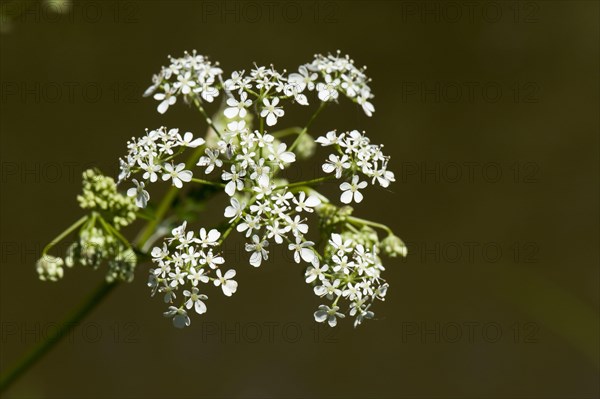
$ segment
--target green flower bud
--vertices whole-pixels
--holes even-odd
[[[43,255],[38,261],[36,265],[36,270],[39,276],[40,280],[45,281],[51,281],[55,282],[62,278],[64,274],[63,266],[64,262],[62,258],[48,255]]]
[[[380,245],[381,250],[386,254],[391,257],[395,257],[399,255],[406,257],[407,255],[407,248],[403,241],[398,237],[392,234],[391,234],[383,240]]]
[[[304,134],[299,137],[297,146],[296,147],[296,153],[299,159],[302,160],[307,159],[313,156],[315,152],[316,148],[316,144],[313,137],[308,134]]]

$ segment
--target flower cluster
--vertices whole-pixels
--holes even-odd
[[[305,83],[310,90],[312,85],[317,90],[319,99],[324,102],[337,100],[340,92],[363,107],[363,110],[367,116],[372,116],[374,111],[374,107],[370,101],[374,97],[368,84],[371,80],[364,74],[365,66],[361,70],[355,66],[354,61],[347,56],[341,56],[339,51],[334,55],[330,54],[326,56],[319,54],[315,55],[313,62],[305,65],[299,69],[299,74],[294,74],[294,80],[300,84]],[[320,77],[315,85],[318,75],[312,71],[320,72]]]
[[[219,244],[220,232],[215,229],[210,230],[200,229],[198,236],[192,231],[186,231],[188,223],[184,223],[172,230],[172,236],[166,239],[162,247],[154,247],[151,254],[156,267],[150,270],[148,285],[151,289],[153,296],[157,291],[163,294],[164,303],[172,304],[177,297],[179,291],[182,290],[183,297],[179,307],[170,305],[164,315],[171,318],[175,327],[180,328],[190,325],[190,320],[186,310],[194,309],[197,314],[204,314],[207,310],[205,302],[208,298],[201,285],[212,282],[216,286],[220,286],[224,295],[229,296],[236,292],[238,284],[233,278],[236,274],[235,270],[231,269],[223,273],[222,268],[225,260],[216,250]]]
[[[160,102],[157,109],[160,114],[165,113],[171,105],[176,104],[177,96],[181,95],[187,103],[199,98],[209,103],[213,102],[215,98],[219,96],[219,88],[222,71],[217,64],[213,64],[204,56],[197,54],[195,50],[190,54],[186,52],[183,57],[177,58],[169,57],[170,63],[168,67],[163,67],[158,74],[153,76],[153,84],[145,91],[144,96],[149,96],[155,93],[153,98]]]
[[[133,199],[118,193],[116,185],[113,179],[103,175],[97,170],[90,169],[83,172],[83,192],[77,198],[82,209],[90,211],[90,215],[83,217],[58,237],[56,241],[49,244],[45,247],[36,268],[41,280],[56,281],[64,276],[63,266],[72,267],[78,264],[96,269],[105,262],[108,266],[106,277],[107,282],[117,281],[132,281],[137,261],[137,256],[128,242],[119,231],[121,227],[127,226],[135,220],[136,216],[135,212],[137,208]],[[46,253],[65,236],[79,228],[77,239],[68,247],[64,260]]]
[[[370,139],[363,133],[355,130],[338,135],[335,131],[330,131],[324,136],[319,137],[315,141],[323,146],[333,146],[339,155],[330,154],[327,161],[322,166],[324,173],[333,173],[337,179],[348,176],[350,182],[346,181],[339,186],[342,191],[340,201],[349,205],[352,201],[360,203],[364,196],[359,190],[365,189],[369,183],[365,181],[360,181],[359,172],[371,179],[372,184],[378,183],[382,187],[387,188],[391,182],[395,181],[394,173],[387,170],[389,158],[382,153],[381,146],[370,144]]]
[[[82,194],[77,196],[80,207],[85,210],[94,211],[100,213],[108,223],[112,224],[116,229],[129,225],[135,220],[137,208],[131,198],[122,195],[117,192],[117,186],[112,178],[102,175],[98,170],[90,169],[83,172]]]
[[[269,258],[274,245],[284,245],[296,264],[304,263],[305,281],[312,285],[316,295],[332,303],[320,305],[313,318],[335,327],[338,317],[353,316],[355,326],[374,316],[371,307],[374,300],[384,300],[388,285],[381,276],[384,269],[380,255],[406,256],[406,246],[387,226],[352,216],[353,209],[347,205],[338,207],[316,189],[317,185],[331,179],[342,179],[340,201],[344,204],[359,203],[369,182],[385,188],[395,181],[394,173],[388,170],[389,157],[362,132],[354,130],[338,134],[334,129],[315,140],[308,133],[314,120],[328,103],[336,103],[341,95],[360,105],[367,116],[373,115],[372,95],[364,68],[357,68],[350,57],[338,54],[320,55],[291,73],[257,65],[248,70],[236,70],[224,80],[220,66],[194,51],[179,58],[169,57],[170,64],[153,77],[153,83],[144,94],[159,101],[158,113],[165,113],[179,98],[202,113],[209,128],[204,138],[162,127],[127,142],[128,154],[120,160],[119,183],[130,179],[133,183],[124,196],[117,193],[113,179],[91,180],[93,173],[84,181],[84,193],[79,198],[82,208],[92,211],[59,237],[79,229],[78,240],[70,247],[64,260],[47,254],[48,246],[38,264],[40,278],[53,281],[63,276],[63,267],[78,263],[96,268],[105,261],[109,266],[108,280],[132,280],[137,259],[133,248],[118,230],[134,220],[136,207],[145,208],[151,199],[146,186],[159,180],[168,181],[178,190],[186,183],[191,187],[179,195],[172,187],[154,212],[146,212],[151,220],[135,243],[142,253],[150,246],[153,264],[148,282],[152,296],[160,293],[168,307],[164,314],[179,328],[190,326],[190,312],[201,314],[207,312],[205,284],[219,286],[225,296],[231,296],[238,288],[235,270],[227,268],[218,248],[233,231],[244,236],[249,265],[260,268]],[[201,210],[206,196],[223,191],[228,197],[222,210],[225,220],[223,229],[188,230],[188,220]],[[325,175],[302,181],[290,181],[288,170],[300,160],[314,155],[316,143],[333,150],[321,168]],[[318,102],[318,108],[303,127],[276,128],[286,117],[287,107],[294,104],[309,106],[309,100]],[[224,93],[223,105],[213,120],[203,107],[214,100]],[[314,215],[323,245],[315,244],[308,228]],[[196,148],[183,163],[176,160],[188,148]],[[385,230],[388,236],[380,241],[374,228]],[[170,231],[171,235],[153,248],[153,243]],[[349,309],[341,309],[345,302]]]
[[[326,298],[334,302],[330,306],[321,304],[313,316],[317,322],[327,321],[329,325],[333,327],[337,324],[337,318],[342,318],[346,315],[340,311],[339,299],[349,301],[348,315],[355,317],[353,325],[358,326],[363,320],[372,318],[374,314],[370,309],[372,303],[376,300],[384,300],[388,285],[381,277],[381,272],[385,270],[378,255],[378,246],[372,236],[373,232],[367,228],[357,232],[347,230],[342,234],[332,233],[325,250],[326,258],[326,263],[319,267],[309,267],[305,274],[307,283],[314,283],[314,292],[317,296]]]
[[[187,148],[195,148],[204,144],[205,140],[201,138],[195,138],[191,132],[187,132],[181,135],[178,129],[169,129],[162,127],[156,130],[146,131],[146,135],[138,139],[133,138],[127,143],[128,153],[125,159],[120,159],[120,167],[119,182],[129,179],[132,174],[141,173],[140,181],[131,179],[135,186],[126,191],[129,197],[135,197],[135,202],[138,207],[145,208],[151,196],[145,189],[147,182],[155,183],[160,175],[163,181],[171,181],[172,185],[181,188],[184,182],[190,182],[193,176],[191,171],[185,169],[185,163],[174,163],[172,160]]]

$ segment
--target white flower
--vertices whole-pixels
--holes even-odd
[[[150,180],[150,182],[156,182],[158,178],[157,173],[161,170],[161,166],[154,164],[154,156],[150,155],[147,161],[147,163],[141,160],[138,161],[141,169],[145,171],[142,177],[145,179]]]
[[[176,167],[173,163],[168,163],[163,167],[167,173],[163,174],[162,178],[164,182],[172,178],[172,184],[178,188],[182,188],[183,184],[182,182],[190,182],[192,178],[192,172],[188,170],[184,170],[185,166],[185,163],[179,163]]]
[[[52,256],[44,254],[38,261],[36,265],[36,270],[38,273],[40,280],[45,281],[57,281],[63,277],[64,273],[63,267],[64,263],[62,258]]]
[[[127,194],[130,197],[135,197],[136,205],[140,208],[145,208],[150,197],[149,193],[145,189],[144,191],[145,186],[145,182],[139,182],[135,179],[132,180],[136,187],[128,189]]]
[[[338,312],[339,308],[338,306],[333,306],[333,308],[329,308],[328,306],[324,305],[320,305],[318,309],[314,314],[315,321],[322,323],[326,320],[331,327],[335,327],[337,325],[337,321],[336,317],[343,318],[345,317],[344,314]]]
[[[360,96],[358,96],[356,100],[358,104],[362,106],[363,110],[367,116],[371,117],[375,109],[372,103],[368,101],[372,96],[370,92],[363,90]]]
[[[284,235],[290,230],[289,226],[280,227],[279,221],[275,220],[274,222],[266,227],[268,232],[267,238],[274,238],[275,242],[279,244],[283,243],[283,239],[282,235]]]
[[[323,102],[336,100],[338,97],[338,93],[337,89],[340,84],[340,79],[333,79],[328,73],[325,77],[325,83],[321,82],[317,84],[316,88],[318,92],[318,98]]]
[[[257,144],[260,148],[267,147],[271,144],[272,144],[274,140],[274,136],[271,135],[267,133],[262,134],[258,131],[255,131],[254,134],[255,140]]]
[[[172,317],[173,325],[177,328],[183,328],[190,325],[190,319],[187,314],[185,310],[181,308],[177,308],[173,306],[169,306],[168,311],[163,313],[165,317]]]
[[[357,174],[352,177],[352,183],[344,182],[340,185],[340,189],[343,191],[340,198],[341,202],[347,204],[351,203],[354,198],[355,203],[359,203],[363,200],[363,195],[357,190],[363,189],[369,184],[366,182],[359,182],[359,178]]]
[[[316,295],[320,297],[326,296],[330,300],[336,297],[341,295],[342,291],[338,288],[340,284],[340,279],[334,279],[333,283],[328,280],[321,280],[323,285],[319,285],[315,286],[313,290]]]
[[[326,133],[326,136],[321,136],[316,139],[315,142],[319,143],[323,146],[327,146],[335,144],[339,144],[337,143],[345,137],[344,133],[342,133],[339,137],[336,135],[336,131],[330,131]]]
[[[336,233],[332,233],[331,238],[328,243],[333,246],[337,251],[338,256],[343,256],[345,252],[346,253],[352,252],[352,244],[351,240],[343,240],[341,235]]]
[[[319,198],[311,194],[307,199],[306,194],[303,190],[299,194],[298,199],[294,198],[293,201],[297,206],[295,208],[296,212],[307,211],[305,212],[311,213],[313,212],[313,208],[321,204],[321,202]]]
[[[225,261],[223,257],[219,256],[215,256],[212,251],[212,250],[207,251],[209,252],[202,252],[201,255],[200,263],[202,264],[206,264],[208,266],[212,269],[214,269],[218,268],[218,265],[222,265]]]
[[[305,278],[306,283],[310,283],[314,281],[318,278],[320,280],[324,280],[325,278],[324,273],[329,269],[328,265],[324,264],[324,265],[320,267],[318,266],[310,266],[305,273],[306,279]]]
[[[315,256],[316,256],[314,251],[312,248],[314,243],[310,241],[302,241],[302,239],[296,236],[296,243],[294,244],[290,243],[287,248],[294,251],[294,259],[296,263],[300,263],[300,259],[304,260],[305,262],[310,263],[314,260]]]
[[[176,103],[175,91],[172,91],[168,83],[164,87],[164,93],[157,93],[154,95],[154,99],[161,101],[157,108],[159,113],[164,114],[168,109],[172,105]]]
[[[236,228],[238,232],[242,232],[246,231],[246,237],[250,237],[253,231],[254,230],[259,228],[260,220],[258,217],[255,217],[251,215],[246,215],[242,220],[242,222],[238,224],[237,228]]]
[[[182,94],[189,94],[192,90],[196,83],[192,78],[191,80],[191,73],[192,72],[188,71],[184,74],[179,74],[177,78],[179,80],[173,84],[175,85],[173,85],[175,89],[180,89]]]
[[[231,165],[231,173],[224,170],[221,177],[225,181],[229,181],[225,187],[225,191],[229,196],[233,196],[236,190],[241,192],[244,188],[244,182],[243,178],[246,174],[245,170],[236,171],[236,165]]]
[[[296,215],[293,220],[290,216],[286,215],[286,222],[290,228],[292,232],[293,235],[297,237],[307,233],[308,231],[308,225],[304,223],[303,224],[304,220],[298,215]]]
[[[242,92],[240,96],[240,100],[239,101],[232,97],[227,100],[227,104],[229,107],[224,110],[224,115],[230,119],[238,116],[243,119],[247,113],[246,107],[247,108],[252,104],[251,100],[247,99],[247,92]]]
[[[285,163],[291,163],[295,162],[296,158],[295,153],[286,151],[287,147],[286,143],[280,143],[277,147],[273,149],[273,152],[269,155],[269,159],[277,163],[280,169],[284,169]]]
[[[343,290],[342,295],[344,297],[348,297],[349,300],[353,300],[357,298],[361,300],[362,294],[361,290],[360,292],[360,287],[358,283],[353,285],[352,283],[348,283],[345,290]]]
[[[178,138],[178,141],[179,145],[192,148],[195,148],[204,144],[205,142],[204,138],[199,138],[193,139],[193,134],[190,132],[186,132],[183,137],[181,135],[177,134]]]
[[[226,207],[224,214],[225,217],[232,218],[228,221],[231,223],[236,219],[241,216],[242,212],[246,205],[245,203],[240,203],[236,198],[232,197],[231,196],[230,201],[231,205]]]
[[[217,277],[214,281],[214,286],[221,286],[223,293],[227,296],[231,296],[237,291],[238,283],[231,279],[236,276],[236,271],[232,269],[228,270],[224,275],[221,274],[221,270],[219,269],[216,271]]]
[[[168,274],[169,278],[171,281],[170,286],[174,288],[178,286],[179,285],[184,285],[185,283],[184,279],[186,278],[188,272],[182,271],[179,267],[175,267],[175,272],[171,272]]]
[[[322,168],[325,173],[331,173],[335,171],[335,176],[337,179],[341,178],[343,170],[350,168],[351,164],[348,156],[344,154],[341,158],[331,153],[328,161],[322,165]]]
[[[289,82],[294,85],[294,86],[298,92],[302,92],[306,88],[311,91],[314,90],[315,85],[314,82],[318,77],[317,73],[311,72],[306,68],[307,67],[303,65],[299,67],[299,73],[291,73],[288,78]]]
[[[253,252],[250,258],[249,262],[252,266],[257,267],[261,266],[262,260],[268,260],[268,252],[265,248],[270,244],[265,240],[261,241],[257,235],[252,235],[252,244],[248,243],[245,244],[245,249],[249,252]]]
[[[202,314],[206,312],[207,308],[203,301],[209,299],[205,294],[199,294],[198,288],[192,286],[192,291],[186,290],[183,291],[183,295],[189,299],[185,303],[186,308],[189,309],[194,308],[197,314]]]
[[[196,166],[206,166],[205,174],[210,174],[215,166],[220,167],[224,164],[219,158],[220,154],[218,150],[213,150],[208,147],[205,151],[206,155],[201,157],[198,162]]]
[[[261,117],[266,117],[266,122],[268,126],[272,126],[276,124],[278,118],[283,116],[284,112],[282,108],[276,107],[279,102],[279,98],[275,97],[270,103],[266,97],[263,101],[264,107],[260,114]]]
[[[187,277],[191,282],[194,287],[198,285],[198,282],[207,283],[209,282],[209,278],[205,273],[205,269],[201,267],[196,270],[196,268],[192,266],[190,269]]]
[[[221,235],[219,231],[215,229],[211,229],[211,230],[207,232],[205,228],[201,228],[199,231],[199,240],[198,242],[203,246],[201,247],[213,246],[217,245],[217,242]]]
[[[389,187],[390,182],[395,182],[395,176],[393,172],[389,171],[386,170],[386,166],[385,166],[380,169],[375,168],[375,169],[372,174],[373,179],[371,184],[375,184],[376,179],[380,185],[381,186],[385,188]]]

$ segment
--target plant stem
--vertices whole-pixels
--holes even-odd
[[[319,107],[316,112],[312,115],[307,124],[298,135],[297,137],[289,149],[289,151],[293,151],[295,148],[299,143],[299,141],[306,132],[316,118],[325,107],[327,103],[322,101]]]
[[[48,337],[38,345],[31,350],[25,357],[20,360],[18,364],[0,379],[0,392],[4,392],[22,375],[48,352],[82,320],[98,306],[113,290],[119,284],[115,282],[110,283],[103,281],[93,292],[74,312],[71,316],[67,317],[56,332]],[[136,240],[136,246],[141,248],[152,235],[158,224],[161,222],[173,201],[177,193],[176,187],[171,186],[161,201],[158,207],[154,218],[147,223]],[[85,216],[68,228],[51,242],[44,250],[44,252],[51,248],[56,242],[61,240],[73,231],[87,220],[89,216]],[[193,166],[204,150],[200,145],[194,152],[185,164],[187,168]]]
[[[389,234],[393,234],[392,230],[387,226],[382,224],[363,219],[351,216],[348,216],[347,220],[351,223],[360,226],[366,225],[374,227],[379,228],[385,231]]]
[[[12,369],[0,379],[0,392],[3,392],[25,372],[39,360],[49,351],[96,307],[118,284],[117,282],[109,283],[103,281],[83,303],[75,310],[73,314],[66,318],[59,328],[36,346]]]
[[[225,184],[219,182],[215,182],[202,179],[192,178],[191,181],[197,183],[201,184],[214,186],[221,187],[225,187]]]
[[[331,179],[335,176],[331,175],[328,175],[330,176],[327,176],[306,181],[299,182],[288,184],[281,185],[274,188],[273,191],[285,188],[292,188],[300,186],[309,186],[309,185],[321,183]]]
[[[48,244],[45,246],[42,252],[42,255],[45,255],[49,249],[50,249],[59,242],[84,223],[88,218],[87,214],[86,216],[85,216],[81,218],[61,233]]]
[[[221,134],[214,124],[212,120],[208,115],[202,106],[198,98],[194,98],[193,102],[197,107],[201,113],[205,118],[206,123],[210,126],[220,139],[222,139],[222,135]]]
[[[136,240],[136,245],[142,249],[147,240],[151,237],[154,231],[160,222],[164,217],[175,197],[178,189],[174,186],[170,186],[158,207],[154,218],[148,222]],[[200,145],[194,152],[186,163],[186,169],[191,168],[202,153],[204,148]]]

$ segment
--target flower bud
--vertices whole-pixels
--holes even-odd
[[[380,245],[381,250],[386,254],[391,257],[395,257],[399,255],[406,257],[407,253],[407,248],[403,241],[398,237],[392,234],[391,234],[383,240]]]
[[[40,280],[45,281],[57,281],[63,277],[64,271],[62,267],[64,263],[63,258],[47,255],[43,255],[38,261],[36,265],[36,269],[39,275]]]
[[[315,154],[316,144],[312,136],[308,134],[302,134],[298,139],[298,143],[296,149],[296,153],[299,159],[303,160],[311,157]]]

